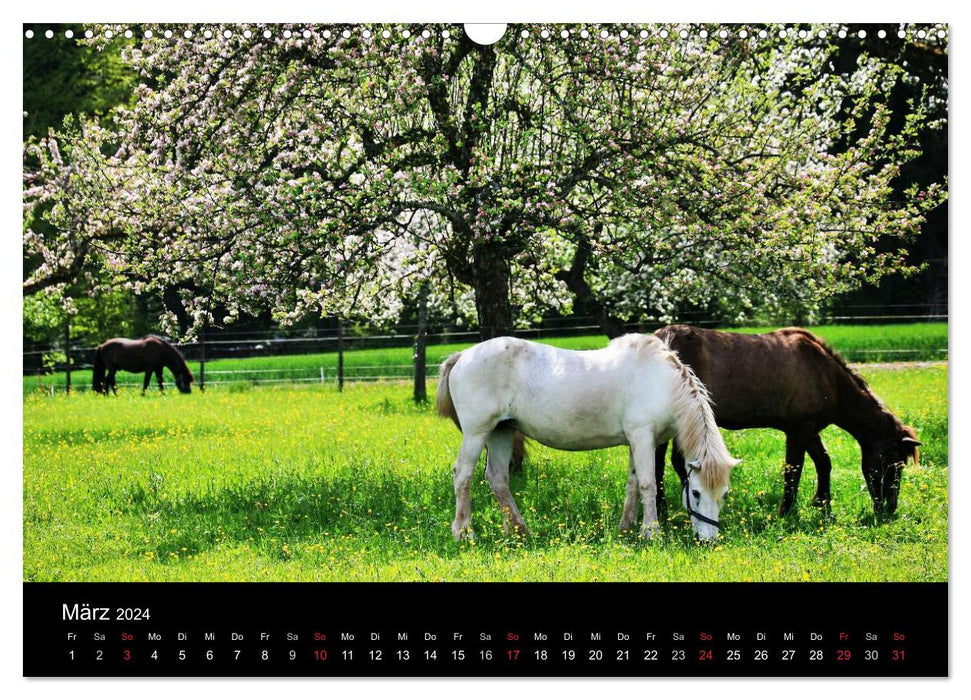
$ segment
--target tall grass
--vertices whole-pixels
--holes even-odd
[[[565,454],[533,444],[524,473],[513,478],[512,489],[534,537],[526,540],[503,534],[500,514],[479,466],[473,491],[474,542],[454,543],[449,530],[454,504],[450,470],[460,439],[453,425],[411,402],[407,384],[354,384],[339,395],[332,386],[221,387],[187,396],[123,390],[119,397],[32,394],[24,398],[24,580],[758,580],[947,580],[947,370],[940,366],[911,369],[875,369],[865,373],[876,391],[907,421],[916,425],[924,443],[921,466],[907,468],[896,518],[876,522],[862,479],[858,447],[848,435],[832,427],[823,435],[834,461],[832,510],[827,514],[810,505],[815,478],[808,462],[796,515],[779,520],[777,512],[782,490],[783,435],[769,430],[725,433],[731,451],[746,460],[733,476],[732,491],[722,513],[722,537],[714,547],[695,544],[687,518],[677,502],[678,479],[669,471],[670,517],[659,540],[648,544],[617,532],[628,462],[624,448]]]

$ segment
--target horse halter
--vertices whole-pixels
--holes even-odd
[[[692,508],[689,490],[689,482],[686,476],[682,481],[683,498],[686,510],[690,516],[702,522],[712,525],[716,527],[720,527],[719,521],[708,517],[696,511]],[[698,470],[699,467],[687,465],[689,469]]]

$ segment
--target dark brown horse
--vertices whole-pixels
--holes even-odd
[[[137,373],[144,372],[143,395],[149,386],[152,374],[156,376],[160,391],[163,391],[163,368],[168,368],[175,377],[177,389],[182,393],[190,393],[193,376],[180,352],[172,345],[156,336],[147,336],[139,340],[120,338],[111,339],[98,346],[95,352],[93,380],[93,391],[108,394],[109,389],[117,394],[115,375],[118,370]]]
[[[831,461],[818,433],[832,423],[850,433],[861,446],[863,474],[877,514],[893,514],[896,510],[903,467],[909,457],[918,462],[918,442],[914,429],[901,423],[872,391],[862,377],[847,366],[845,360],[812,333],[795,327],[759,335],[721,332],[674,324],[655,331],[694,371],[711,393],[717,425],[726,429],[775,428],[786,434],[784,493],[779,512],[785,514],[794,506],[805,455],[807,451],[817,470],[816,505],[829,505]],[[672,452],[673,465],[683,481],[685,475],[683,458],[676,448]],[[666,443],[657,449],[656,468],[662,474]],[[658,500],[663,502],[660,475]]]

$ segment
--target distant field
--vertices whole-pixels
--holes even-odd
[[[685,511],[676,504],[659,540],[649,544],[617,532],[628,461],[623,448],[571,454],[534,445],[523,475],[513,477],[512,489],[534,537],[524,540],[502,534],[500,513],[479,465],[472,490],[475,542],[454,543],[449,529],[454,506],[450,468],[461,440],[453,425],[411,402],[407,383],[352,384],[340,395],[331,385],[229,386],[187,396],[122,390],[120,397],[31,393],[24,397],[23,576],[28,581],[294,580],[309,581],[589,581],[947,581],[948,567],[948,394],[946,366],[873,369],[863,372],[874,388],[904,420],[915,425],[923,442],[920,467],[906,467],[897,517],[875,522],[863,480],[857,443],[833,427],[822,436],[834,460],[832,513],[829,517],[809,504],[816,476],[807,462],[796,515],[779,520],[777,511],[782,491],[783,435],[759,430],[725,433],[731,452],[743,458],[722,513],[722,538],[714,547],[695,544]],[[677,479],[669,468],[667,492],[677,494]]]
[[[946,322],[856,326],[831,325],[808,328],[832,345],[851,362],[939,361],[948,359],[948,332]],[[325,353],[214,360],[206,364],[207,383],[220,382],[320,382],[322,368],[326,382],[336,381],[337,353]],[[345,352],[345,377],[350,381],[360,378],[406,378],[411,376],[412,348],[404,347],[390,349],[352,350]],[[604,335],[541,339],[545,343],[560,347],[581,350],[603,347],[608,341]],[[427,352],[430,373],[434,373],[438,364],[450,354],[470,346],[472,342],[429,346]],[[52,387],[64,387],[63,373],[45,376],[24,378],[24,392],[28,393]],[[72,384],[83,389],[91,386],[90,370],[80,370],[72,373]],[[141,376],[121,373],[117,376],[120,383],[132,383],[141,386]],[[733,332],[753,333],[767,332],[775,328],[732,328]],[[190,366],[198,375],[198,362],[190,362]],[[167,381],[174,379],[166,371]]]

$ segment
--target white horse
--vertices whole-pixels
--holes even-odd
[[[707,540],[717,537],[720,504],[729,487],[730,469],[741,461],[731,458],[716,425],[707,390],[692,372],[662,340],[654,336],[631,334],[613,340],[604,350],[570,351],[510,337],[495,338],[450,356],[440,368],[436,400],[438,414],[453,419],[463,433],[461,448],[453,469],[457,511],[451,528],[456,539],[472,535],[470,489],[473,470],[484,447],[488,449],[486,476],[504,514],[504,529],[529,533],[508,486],[508,469],[516,430],[548,446],[566,450],[587,450],[629,444],[629,475],[620,528],[628,531],[637,516],[637,492],[644,506],[641,534],[649,540],[658,528],[656,505],[655,446],[674,438],[681,447],[689,467],[682,498],[698,537]]]

